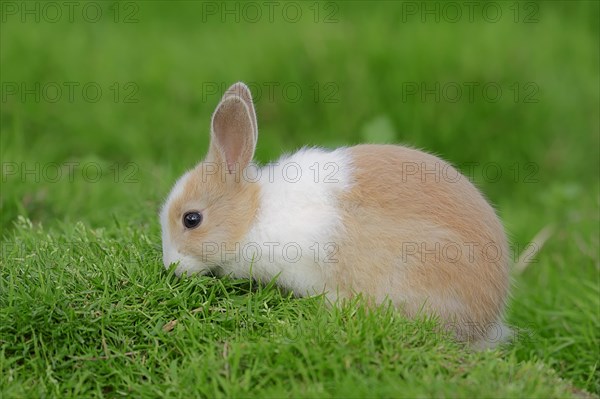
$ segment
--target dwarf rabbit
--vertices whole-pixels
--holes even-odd
[[[409,317],[421,312],[439,317],[446,328],[462,341],[468,341],[481,348],[493,346],[504,339],[509,331],[501,322],[509,290],[508,246],[504,230],[494,210],[469,180],[449,164],[435,156],[405,146],[368,144],[334,149],[306,148],[261,167],[252,162],[258,138],[257,120],[250,90],[242,83],[236,83],[225,92],[212,117],[210,147],[205,159],[177,181],[161,210],[163,257],[165,268],[176,262],[175,274],[209,273],[268,281],[276,277],[278,285],[301,296],[323,293],[333,301],[360,294],[377,304],[389,300]]]

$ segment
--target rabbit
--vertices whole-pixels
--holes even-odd
[[[251,93],[245,83],[237,82],[226,91],[212,116],[209,149],[205,159],[176,182],[160,211],[164,266],[168,268],[175,263],[175,275],[208,274],[269,281],[275,278],[279,286],[299,297],[322,294],[333,303],[361,295],[374,304],[389,301],[407,317],[423,314],[435,316],[457,340],[467,342],[478,348],[490,348],[506,340],[510,331],[502,322],[510,287],[507,237],[495,211],[470,181],[448,163],[433,155],[406,146],[365,144],[328,150],[320,148],[305,148],[262,167],[252,162],[258,138],[257,121]]]

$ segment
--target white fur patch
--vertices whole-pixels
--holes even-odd
[[[313,148],[306,148],[283,158],[260,169],[261,200],[255,223],[240,246],[242,254],[237,262],[228,264],[224,272],[240,278],[253,277],[266,282],[278,275],[278,284],[300,295],[323,293],[324,289],[324,270],[331,266],[331,261],[335,260],[336,244],[331,238],[343,228],[339,208],[338,195],[351,186],[351,159],[347,149],[342,148],[331,151]]]

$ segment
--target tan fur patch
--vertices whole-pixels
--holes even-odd
[[[184,253],[192,255],[209,265],[217,265],[222,264],[220,254],[211,254],[215,251],[206,251],[209,245],[211,250],[214,245],[232,251],[249,229],[255,217],[259,204],[259,197],[260,189],[258,184],[249,182],[242,178],[239,173],[230,174],[226,171],[224,163],[204,162],[198,165],[190,174],[182,191],[183,195],[172,202],[169,211],[169,217],[170,229],[174,242],[182,243],[180,250]],[[194,229],[186,229],[182,223],[183,214],[193,210],[201,211],[203,215],[203,220],[200,226]]]
[[[405,310],[406,315],[414,315],[422,309],[427,313],[439,315],[443,321],[462,338],[477,339],[484,335],[486,326],[497,322],[502,316],[509,289],[508,262],[508,249],[504,231],[493,209],[474,186],[447,163],[431,155],[403,147],[387,145],[360,145],[349,149],[353,159],[354,177],[353,188],[340,198],[345,229],[337,238],[338,247],[337,262],[330,267],[328,286],[337,288],[342,296],[349,297],[358,292],[371,296],[378,302],[388,299]],[[478,333],[469,323],[481,328]]]

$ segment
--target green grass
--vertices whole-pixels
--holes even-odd
[[[296,299],[283,295],[273,286],[253,286],[251,282],[213,279],[208,277],[180,280],[162,270],[155,240],[134,226],[90,230],[82,224],[65,226],[52,235],[22,220],[18,228],[19,244],[7,249],[9,258],[22,258],[19,268],[13,268],[3,275],[3,348],[0,356],[5,395],[9,397],[36,395],[75,396],[94,394],[191,397],[196,396],[319,396],[418,396],[497,397],[518,396],[563,397],[573,388],[541,360],[520,360],[514,351],[470,353],[439,333],[433,320],[407,321],[385,305],[368,313],[358,300],[339,309],[327,310],[320,298]],[[526,338],[537,344],[540,339],[534,335]]]
[[[177,397],[595,397],[600,393],[599,156],[599,7],[597,3],[522,2],[520,18],[536,4],[538,23],[514,23],[510,3],[501,3],[504,17],[499,21],[421,22],[419,16],[408,18],[396,2],[339,2],[334,23],[314,23],[310,2],[301,6],[306,18],[292,24],[277,16],[273,23],[222,23],[217,17],[202,21],[202,3],[184,2],[177,8],[158,2],[139,2],[135,24],[113,23],[110,3],[101,3],[105,17],[99,21],[23,22],[11,15],[0,26],[2,183],[0,197],[1,256],[0,265],[0,397],[172,396]],[[270,284],[201,277],[179,280],[162,267],[157,209],[179,174],[201,159],[207,147],[209,118],[220,96],[205,90],[239,80],[251,82],[263,90],[256,103],[260,133],[257,158],[264,162],[304,145],[337,146],[369,141],[407,143],[441,155],[468,173],[473,163],[472,177],[498,210],[510,235],[515,257],[534,248],[536,253],[527,269],[513,273],[514,287],[507,320],[517,333],[513,344],[495,351],[472,353],[440,333],[434,320],[406,320],[385,306],[368,313],[360,300],[329,310],[322,298],[291,298]],[[40,82],[98,83],[104,93],[97,103],[78,96],[53,102],[6,94],[10,86]],[[456,102],[408,94],[402,90],[424,82],[427,86],[471,83],[499,85],[504,94],[496,103],[476,93],[472,102],[465,95]],[[269,82],[299,86],[303,93],[295,102],[276,89],[272,100],[266,92]],[[527,245],[546,226],[552,231],[544,245]],[[498,179],[489,179],[490,165],[503,173]],[[136,103],[122,102],[134,88]],[[111,86],[118,81],[118,102]],[[523,102],[528,93],[538,102]],[[58,179],[54,165],[63,165]]]

